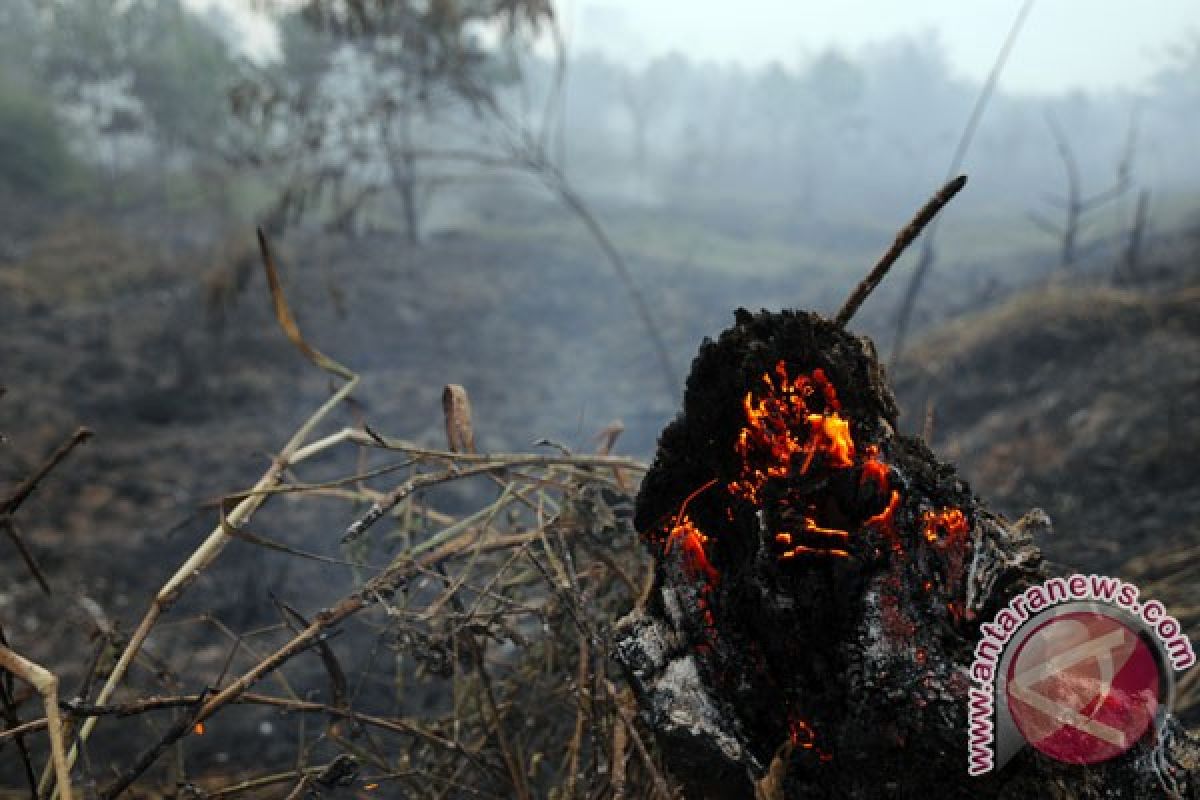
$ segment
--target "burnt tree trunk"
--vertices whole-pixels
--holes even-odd
[[[619,624],[615,656],[629,672],[646,724],[655,732],[673,774],[690,797],[755,797],[755,785],[775,762],[777,797],[1157,797],[1171,791],[1196,798],[1197,743],[1172,722],[1165,741],[1141,744],[1117,759],[1087,768],[1058,763],[1028,748],[1001,770],[975,779],[967,774],[967,674],[981,621],[990,619],[1014,594],[1052,574],[1032,538],[1050,527],[1039,510],[1014,525],[991,513],[949,464],[941,463],[922,441],[897,433],[897,407],[871,342],[813,313],[737,311],[735,327],[701,346],[686,387],[682,414],[662,432],[657,456],[638,497],[636,525],[656,557],[656,583],[647,603]]]

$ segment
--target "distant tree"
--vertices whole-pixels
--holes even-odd
[[[399,200],[405,237],[413,245],[421,239],[421,217],[434,190],[457,177],[450,165],[462,160],[492,160],[500,157],[489,153],[485,120],[496,122],[502,90],[519,79],[518,57],[553,17],[545,0],[471,1],[467,2],[399,0],[356,3],[310,0],[297,11],[283,14],[286,62],[278,69],[265,70],[240,86],[233,99],[239,116],[255,122],[263,134],[249,156],[285,172],[284,185],[268,224],[280,229],[316,209],[328,210],[333,221],[346,227],[370,199],[389,195]],[[316,43],[318,58],[297,42]],[[299,60],[299,80],[291,74]]]
[[[377,0],[348,3],[337,0],[308,0],[295,15],[334,47],[319,77],[296,84],[288,79],[286,70],[268,70],[241,85],[233,95],[234,112],[255,124],[262,138],[246,157],[281,174],[280,198],[265,221],[267,228],[282,229],[342,196],[351,198],[347,207],[334,210],[333,221],[349,220],[369,201],[388,194],[400,200],[405,238],[414,245],[420,241],[420,217],[430,192],[443,183],[465,181],[485,170],[515,172],[535,179],[586,226],[624,286],[651,339],[671,393],[676,389],[668,352],[647,302],[636,286],[624,258],[551,154],[566,65],[565,50],[549,0]],[[526,73],[533,42],[546,35],[556,47],[556,68],[542,98],[531,97]]]
[[[1132,164],[1136,143],[1136,113],[1131,115],[1130,130],[1124,150],[1118,160],[1115,182],[1109,188],[1090,194],[1084,192],[1079,166],[1072,147],[1055,115],[1048,112],[1047,123],[1053,137],[1056,151],[1064,167],[1065,195],[1048,195],[1046,201],[1062,213],[1062,223],[1055,223],[1036,213],[1030,211],[1029,218],[1036,226],[1060,240],[1060,268],[1070,268],[1079,257],[1079,240],[1089,214],[1116,199],[1128,191],[1132,183]]]
[[[775,60],[770,63],[755,77],[751,92],[754,113],[764,125],[767,145],[773,158],[777,158],[783,147],[783,142],[787,140],[789,129],[802,114],[802,87],[796,76]]]
[[[1166,64],[1154,75],[1154,84],[1158,97],[1163,101],[1182,110],[1194,113],[1200,111],[1200,33],[1192,33],[1168,49],[1166,55]]]
[[[61,125],[52,106],[42,94],[25,82],[10,80],[4,73],[0,73],[0,188],[34,197],[53,197],[69,187],[82,172],[68,149]]]
[[[36,45],[30,55],[39,82],[48,88],[61,114],[72,123],[76,149],[118,171],[129,160],[120,154],[134,142],[159,148],[157,162],[165,172],[173,155],[212,155],[228,118],[225,94],[237,75],[238,65],[226,42],[202,18],[184,8],[180,0],[129,0],[119,3],[101,0],[13,0],[13,7],[33,5],[33,13],[20,16]],[[136,159],[145,162],[144,151]]]
[[[201,18],[185,9],[178,0],[138,0],[125,11],[128,35],[127,67],[132,77],[131,92],[141,103],[153,128],[153,133],[168,156],[180,149],[194,153],[208,150],[215,134],[225,128],[228,120],[228,92],[239,79],[239,68],[227,42]]]
[[[44,27],[39,10],[30,0],[12,0],[0,5],[0,188],[33,196],[53,195],[66,187],[79,172],[78,166],[68,149],[66,137],[52,102],[46,95],[43,76],[39,68],[37,43]]]
[[[1113,278],[1117,284],[1135,280],[1140,277],[1143,251],[1149,222],[1149,213],[1150,191],[1143,188],[1138,195],[1133,217],[1129,227],[1121,261],[1114,267]]]
[[[830,48],[823,51],[808,65],[803,77],[803,83],[807,93],[811,95],[823,109],[836,113],[844,113],[858,106],[861,102],[865,93],[866,77],[861,67],[852,61],[836,48]]]
[[[672,88],[688,67],[687,60],[677,52],[653,59],[640,70],[632,71],[624,78],[622,89],[622,100],[631,124],[633,144],[633,161],[637,176],[645,176],[648,165],[648,142],[654,124],[662,118],[670,103]]]
[[[25,80],[33,79],[37,72],[38,53],[37,46],[42,29],[42,15],[33,0],[10,0],[0,4],[0,67],[10,82],[15,82],[17,76]]]
[[[858,152],[861,148],[862,123],[856,115],[865,94],[866,77],[861,67],[833,47],[821,52],[804,67],[789,97],[783,98],[789,102],[792,114],[797,120],[797,139],[794,156],[798,162],[798,173],[794,181],[801,214],[811,215],[823,181],[826,185],[833,180],[837,169],[836,156],[847,150]]]
[[[955,131],[968,108],[974,91],[955,81],[945,47],[935,33],[931,31],[921,36],[897,39],[882,45],[865,56],[864,65],[865,76],[864,101],[871,109],[872,124],[893,131],[893,139],[916,157],[928,157],[933,161],[940,161],[945,150],[953,148]]]

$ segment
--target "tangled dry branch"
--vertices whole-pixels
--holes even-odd
[[[644,592],[650,569],[632,526],[632,486],[646,467],[635,460],[608,454],[616,433],[606,431],[598,453],[578,455],[558,449],[532,453],[474,453],[469,404],[461,387],[448,387],[448,449],[433,449],[377,433],[366,424],[323,431],[351,397],[359,378],[306,343],[288,307],[269,248],[260,240],[277,320],[306,358],[343,382],[283,446],[255,485],[221,500],[216,526],[158,591],[133,633],[124,639],[113,629],[105,639],[112,657],[92,665],[86,685],[103,682],[99,690],[64,702],[46,690],[46,716],[29,719],[10,713],[0,734],[0,749],[50,733],[56,749],[41,779],[38,795],[68,798],[80,784],[100,798],[118,797],[130,789],[192,797],[299,797],[324,785],[416,797],[668,797],[673,792],[647,736],[638,729],[629,692],[609,658],[611,622]],[[219,569],[221,551],[236,540],[312,562],[320,569],[351,569],[355,580],[339,600],[318,609],[298,609],[279,600],[279,625],[237,633],[207,613],[171,625],[204,624],[231,642],[216,681],[202,662],[172,650],[172,628],[163,622],[209,571]],[[185,777],[178,768],[184,748],[221,729],[226,711],[251,707],[322,722],[301,726],[292,769],[255,767],[255,760]],[[283,495],[298,501],[339,499],[353,514],[338,557],[254,533],[247,525],[268,500]],[[99,781],[91,774],[89,749],[117,737],[130,718],[154,722],[155,737]],[[455,488],[475,501],[473,509],[453,515],[437,508],[428,493]],[[355,455],[353,472],[333,479],[304,481],[300,471],[345,460],[347,450]],[[328,687],[301,691],[298,685],[318,661]],[[147,664],[175,690],[164,692],[135,667]],[[377,686],[392,680],[393,703],[381,703]],[[380,668],[380,652],[391,655],[392,668]]]

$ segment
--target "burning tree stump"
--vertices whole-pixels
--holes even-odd
[[[813,313],[739,311],[733,328],[701,346],[687,383],[682,414],[662,432],[657,456],[638,497],[636,525],[657,558],[656,581],[646,606],[623,619],[615,652],[634,684],[644,719],[657,736],[671,770],[691,797],[750,797],[774,760],[777,797],[1162,797],[1165,787],[1194,798],[1200,748],[1175,724],[1155,747],[1144,742],[1120,758],[1087,769],[1056,762],[1028,748],[1003,770],[980,779],[967,775],[967,675],[980,624],[1022,589],[1051,575],[1032,537],[1050,521],[1036,510],[1014,525],[990,513],[950,465],[940,462],[921,440],[897,434],[897,406],[870,342]]]

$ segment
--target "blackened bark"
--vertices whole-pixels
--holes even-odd
[[[991,513],[949,464],[941,463],[922,441],[896,433],[897,407],[871,343],[812,313],[741,311],[731,329],[702,345],[687,383],[682,413],[662,433],[656,459],[639,493],[636,522],[657,560],[656,584],[647,605],[621,621],[615,655],[628,671],[647,722],[689,797],[754,797],[754,784],[789,741],[785,797],[1154,797],[1169,791],[1196,798],[1197,743],[1173,723],[1166,742],[1141,744],[1115,760],[1088,769],[1056,762],[1028,748],[1000,772],[976,779],[967,774],[967,674],[980,626],[1017,592],[1052,575],[1034,541],[1034,533],[1048,533],[1049,519],[1036,510],[1014,525]],[[764,412],[790,422],[790,432],[762,420]],[[756,439],[754,419],[772,436]]]

